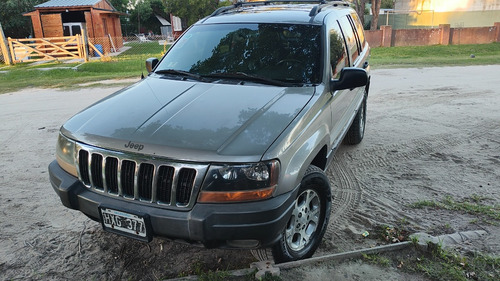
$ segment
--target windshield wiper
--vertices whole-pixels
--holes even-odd
[[[154,72],[157,74],[167,74],[178,75],[186,77],[188,77],[201,81],[203,80],[202,76],[196,74],[181,70],[171,69],[161,69],[163,70],[158,70]]]
[[[290,83],[285,82],[277,80],[269,79],[264,77],[258,76],[253,75],[242,72],[236,72],[232,73],[214,73],[203,75],[201,77],[215,78],[236,79],[240,79],[245,81],[249,81],[258,82],[264,84],[277,86],[288,87],[293,85]]]

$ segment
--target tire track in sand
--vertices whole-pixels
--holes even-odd
[[[383,224],[403,218],[408,220],[398,204],[389,198],[385,198],[380,192],[371,188],[368,179],[364,175],[371,170],[391,166],[395,163],[426,155],[443,149],[450,146],[457,146],[465,143],[470,139],[452,134],[440,134],[403,142],[380,146],[338,154],[334,158],[330,167],[326,172],[332,187],[332,208],[330,221],[325,234],[326,240],[332,240],[334,235],[339,236],[336,232],[348,229],[354,231],[378,224]],[[470,136],[479,135],[483,128],[478,128],[473,132],[468,132]],[[360,206],[362,199],[364,203]],[[383,222],[380,217],[384,217]]]
[[[329,177],[332,188],[332,196],[333,196],[330,222],[327,228],[325,235],[326,240],[332,241],[334,234],[338,231],[348,227],[350,218],[359,205],[362,195],[361,196],[362,190],[360,182],[356,178],[352,171],[342,157],[335,156],[331,166],[326,172],[328,177]]]

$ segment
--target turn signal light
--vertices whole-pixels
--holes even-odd
[[[244,191],[236,191],[232,192],[222,191],[201,191],[197,202],[204,203],[228,203],[233,202],[254,201],[266,199],[272,196],[275,186],[273,186],[265,189]]]

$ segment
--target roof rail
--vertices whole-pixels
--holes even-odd
[[[341,5],[349,7],[349,2],[347,2],[343,0],[333,0],[335,1],[331,1],[325,2],[327,1],[321,1],[322,3],[312,8],[309,14],[310,17],[314,17],[315,16],[320,12],[321,12],[322,8],[329,6],[333,6],[335,7]],[[333,3],[335,2],[342,2],[340,3]]]
[[[272,0],[266,0],[268,1],[244,2],[239,2],[232,5],[219,8],[212,13],[209,17],[213,17],[228,11],[242,7],[252,7],[257,6],[268,5],[274,3],[318,3],[318,6],[316,6],[310,11],[310,16],[315,16],[320,12],[323,7],[330,6],[335,6],[339,4],[333,2],[342,2],[343,5],[349,5],[347,1],[341,0],[328,1],[324,0],[290,0],[286,1]]]

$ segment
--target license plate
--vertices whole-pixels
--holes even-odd
[[[137,215],[115,210],[107,208],[100,208],[102,219],[103,228],[106,230],[133,237],[143,240],[147,239],[147,232],[145,220],[143,217]]]

